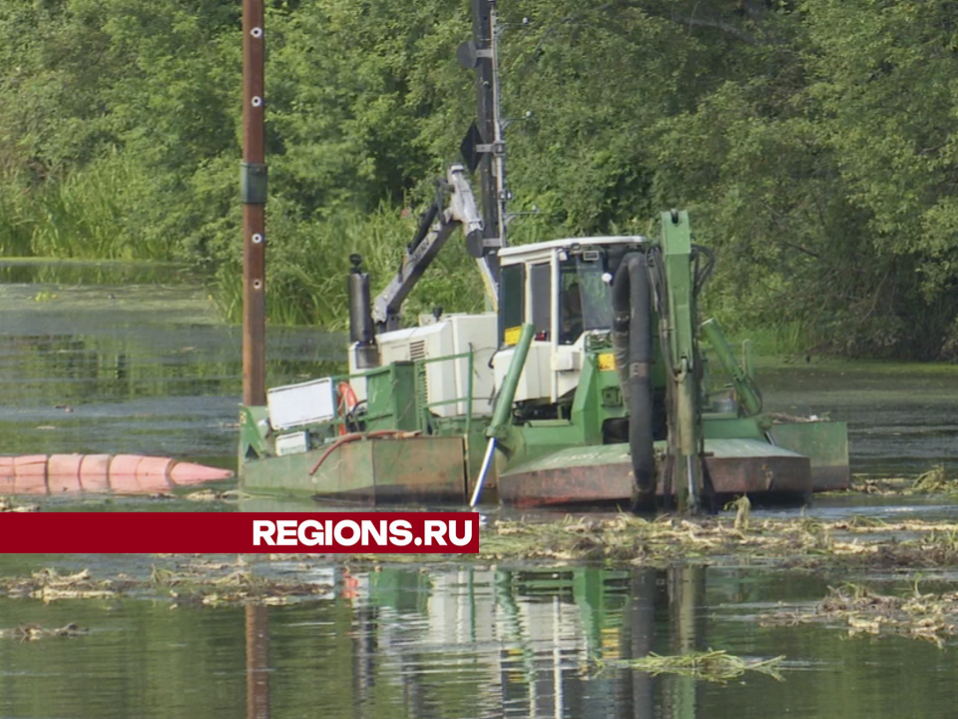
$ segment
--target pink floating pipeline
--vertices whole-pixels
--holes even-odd
[[[29,495],[52,495],[85,493],[150,494],[167,491],[180,487],[230,479],[234,476],[232,471],[163,457],[124,454],[108,455],[55,454],[48,455],[0,456],[0,494]]]

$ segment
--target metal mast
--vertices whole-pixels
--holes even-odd
[[[491,32],[490,38],[491,54],[490,63],[492,67],[493,89],[493,143],[495,197],[488,200],[492,204],[496,205],[497,232],[501,247],[507,246],[506,233],[506,225],[507,221],[506,208],[507,202],[512,198],[505,185],[505,163],[506,149],[505,140],[503,135],[505,126],[501,116],[501,105],[500,84],[498,62],[498,51],[499,29],[494,0],[489,1],[489,12]]]
[[[243,229],[244,245],[243,268],[243,403],[247,406],[266,405],[265,372],[265,327],[266,323],[265,300],[265,209],[267,193],[267,170],[265,162],[265,100],[264,93],[265,57],[264,8],[263,0],[243,0],[243,158],[241,174],[241,194],[243,205]]]
[[[492,2],[488,0],[473,0],[473,33],[476,52],[477,90],[477,127],[484,144],[492,143],[496,134],[494,77],[492,55]],[[493,157],[490,152],[480,150],[479,172],[484,230],[484,237],[490,238],[498,236],[499,218],[496,183],[493,171]]]
[[[502,136],[502,125],[499,109],[499,89],[497,59],[497,33],[495,0],[473,0],[473,40],[459,48],[459,58],[463,65],[477,71],[477,119],[464,140],[462,147],[464,158],[471,171],[478,169],[483,223],[483,242],[481,248],[470,248],[474,255],[495,255],[499,247],[505,246],[505,205],[509,192],[504,188],[505,168],[505,143]]]

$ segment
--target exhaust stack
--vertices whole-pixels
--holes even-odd
[[[352,254],[349,259],[353,266],[350,272],[348,281],[350,323],[350,342],[356,354],[355,366],[360,369],[379,367],[379,353],[376,341],[371,307],[369,274],[361,270],[362,258],[359,254]]]

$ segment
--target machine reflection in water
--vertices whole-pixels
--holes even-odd
[[[480,716],[527,717],[695,717],[697,685],[692,677],[653,677],[643,672],[601,666],[616,660],[647,656],[648,652],[677,653],[702,648],[705,568],[607,570],[579,566],[574,568],[466,569],[430,574],[410,568],[386,568],[355,576],[343,569],[337,578],[339,604],[348,611],[347,642],[337,641],[335,660],[340,678],[347,663],[351,669],[351,703],[360,717],[400,716],[417,717]],[[288,608],[246,607],[247,719],[271,718],[270,676],[283,676],[291,650],[280,637]],[[307,673],[319,677],[333,667],[311,664]],[[283,701],[273,688],[273,702]]]

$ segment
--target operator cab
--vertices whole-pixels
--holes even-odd
[[[567,239],[500,249],[499,349],[493,360],[496,387],[502,385],[524,323],[532,323],[535,334],[514,401],[529,401],[553,404],[577,388],[586,338],[591,334],[607,334],[612,327],[611,277],[625,253],[640,248],[646,241],[642,236],[616,236],[610,237]]]

